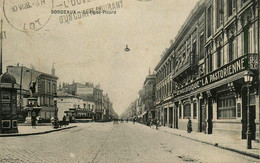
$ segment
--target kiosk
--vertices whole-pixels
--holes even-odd
[[[0,122],[0,133],[18,133],[17,120],[17,88],[18,90],[20,86],[17,84],[16,83],[16,79],[12,75],[8,73],[5,73],[0,76]]]

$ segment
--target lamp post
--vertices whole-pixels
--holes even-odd
[[[247,84],[247,149],[251,149],[252,147],[252,141],[251,143],[252,139],[251,141],[252,137],[251,136],[252,132],[251,134],[250,121],[250,89],[251,83],[253,80],[253,75],[252,77],[253,73],[250,71],[246,71],[248,72],[245,72],[244,76],[244,80]]]
[[[55,106],[54,110],[55,108],[54,113],[54,124],[53,128],[57,129],[58,127],[57,119],[58,120],[57,114],[58,110],[57,105],[57,93],[54,93],[54,108]]]

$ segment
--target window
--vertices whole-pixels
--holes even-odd
[[[51,91],[51,83],[49,81],[47,84],[48,89],[47,87],[48,93],[52,92]]]
[[[207,37],[210,37],[212,34],[212,17],[211,19],[212,13],[212,6],[210,6],[207,11],[207,24],[208,22],[207,27]]]
[[[50,104],[50,98],[48,97],[46,97],[47,102],[46,103],[47,106],[51,105]]]
[[[200,60],[204,58],[205,49],[204,46],[205,42],[204,44],[204,34],[201,34],[200,37],[200,45],[199,49],[200,47],[199,51],[200,49],[199,58]]]
[[[203,64],[199,66],[199,73],[200,77],[204,75],[205,71],[204,72],[205,68],[205,64],[203,62]]]
[[[183,59],[181,64],[183,65],[186,64],[187,59],[186,58],[186,54],[184,49],[183,53],[182,58],[183,56],[182,60]]]
[[[192,55],[191,53],[192,60],[191,58],[192,64],[195,64],[195,60],[197,55],[197,42],[195,42],[197,41],[193,42],[192,49]],[[189,54],[188,53],[188,55],[189,55]]]
[[[224,6],[223,0],[217,0],[216,3],[216,24],[217,30],[223,23],[223,13],[224,15],[223,4]]]
[[[231,39],[229,42],[229,62],[232,61],[237,58],[237,54],[236,41],[235,39]]]
[[[235,94],[232,92],[227,92],[219,94],[217,101],[217,115],[218,119],[229,119],[236,118],[236,103]]]
[[[52,93],[56,93],[56,85],[54,84],[52,84]]]
[[[227,9],[228,13],[228,17],[232,16],[233,14],[233,0],[227,0],[227,7],[228,11]]]
[[[253,49],[254,45],[254,39],[253,30],[251,27],[248,32],[248,53],[250,53],[254,52],[254,47]]]
[[[209,56],[209,63],[208,68],[209,66],[209,72],[213,71],[213,57],[211,53]]]
[[[183,110],[184,116],[184,118],[187,118],[191,116],[191,105],[189,104],[185,104],[184,107],[184,112]]]
[[[218,68],[222,66],[223,64],[223,59],[221,51],[221,48],[218,48],[217,51],[217,66]]]
[[[244,30],[244,52],[245,54],[254,52],[254,38],[253,29],[248,27],[247,25]]]
[[[197,103],[194,102],[193,105],[193,119],[196,119],[197,117]]]

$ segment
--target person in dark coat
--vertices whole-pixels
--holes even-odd
[[[187,132],[190,133],[192,132],[192,122],[190,116],[188,119],[187,130]]]
[[[65,125],[66,128],[66,116],[64,114],[62,121],[63,125]]]
[[[34,112],[32,112],[31,115],[31,119],[32,127],[35,128],[36,128],[36,119],[37,121],[36,117],[36,113]]]

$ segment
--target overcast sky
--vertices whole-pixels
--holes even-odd
[[[170,46],[170,40],[174,39],[190,12],[194,7],[198,0],[153,0],[149,1],[127,0],[122,0],[123,6],[117,9],[116,14],[104,14],[94,15],[66,23],[61,23],[61,19],[59,14],[53,14],[47,23],[50,12],[49,5],[43,5],[43,9],[33,7],[19,13],[10,11],[14,5],[10,4],[6,4],[6,17],[3,15],[3,31],[6,31],[7,38],[3,40],[3,69],[5,70],[7,65],[16,65],[18,62],[28,67],[33,64],[36,69],[43,72],[50,73],[52,65],[55,62],[56,74],[59,78],[58,83],[63,82],[67,82],[72,83],[72,81],[84,83],[89,82],[96,84],[100,83],[102,89],[108,94],[114,106],[115,111],[120,114],[128,107],[130,103],[138,97],[138,92],[142,87],[145,78],[148,74],[150,66],[152,71],[159,61],[164,50]],[[117,2],[117,0],[94,0],[76,6],[66,8],[57,6],[64,1],[68,2],[71,0],[55,0],[54,5],[55,9],[78,10],[107,4],[111,2]],[[22,32],[14,28],[20,28],[19,23],[28,22],[37,18],[38,15],[42,20],[46,19],[47,24],[37,31]],[[131,51],[127,52],[123,51],[127,43]],[[36,12],[36,16],[30,20],[30,16],[32,12]],[[15,0],[11,0],[7,3],[13,3],[18,2]],[[22,0],[20,2],[26,2],[28,1]],[[17,22],[12,21],[17,19]]]

